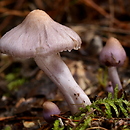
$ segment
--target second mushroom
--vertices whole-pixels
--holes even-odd
[[[112,37],[108,39],[106,43],[106,44],[102,50],[100,54],[100,59],[101,63],[102,63],[108,67],[108,71],[109,77],[112,83],[113,89],[113,91],[117,84],[119,90],[123,89],[122,88],[121,82],[120,81],[119,76],[117,72],[117,68],[115,67],[118,67],[124,64],[126,57],[126,53],[120,42],[119,42],[116,38]]]
[[[62,60],[59,54],[59,52],[65,51],[67,50],[69,51],[73,49],[79,49],[81,45],[81,40],[79,36],[72,30],[71,29],[52,20],[44,11],[40,10],[35,10],[31,12],[30,12],[22,23],[17,26],[8,32],[1,38],[0,43],[0,51],[7,54],[11,55],[15,57],[24,58],[34,58],[34,59],[37,64],[49,77],[58,87],[59,88],[68,104],[72,114],[74,114],[79,111],[79,107],[84,107],[91,104],[90,100],[88,97],[76,82],[72,76],[70,71],[66,65]]]

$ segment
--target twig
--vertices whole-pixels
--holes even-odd
[[[20,117],[14,116],[11,116],[7,117],[0,117],[0,122],[5,121],[19,120],[36,120],[43,119],[43,117]]]
[[[113,27],[114,17],[114,11],[113,0],[109,0],[109,4],[110,16],[110,27],[112,28]]]
[[[81,2],[82,2],[86,5],[91,7],[92,8],[96,10],[105,17],[110,19],[110,14],[105,11],[104,9],[99,6],[94,2],[92,1],[94,0],[81,0]],[[119,26],[122,27],[124,27],[128,25],[120,21],[115,18],[113,18],[113,22]]]
[[[85,129],[87,130],[91,130],[95,129],[108,130],[108,129],[101,127],[93,127]]]
[[[84,115],[78,123],[74,126],[72,130],[76,130],[76,127],[80,125],[80,123],[82,123],[89,115],[93,113],[96,109],[93,109],[95,110],[91,110],[88,114],[87,112],[86,115]]]
[[[0,74],[2,72],[11,65],[13,61],[11,60],[9,61],[0,68]]]
[[[7,14],[10,15],[22,16],[26,16],[29,12],[30,11],[26,11],[22,12],[17,10],[11,10],[13,9],[10,10],[6,8],[2,8],[1,6],[0,11],[0,13],[6,14],[7,16]]]
[[[0,25],[0,31],[1,33],[3,29],[10,23],[13,18],[12,14],[11,16],[9,16],[3,20],[3,21]],[[14,9],[18,10],[18,9],[22,8],[22,6],[25,0],[19,0],[21,1],[17,1],[15,5]]]
[[[1,6],[6,6],[16,1],[17,0],[2,0],[4,1],[0,1],[0,6],[3,7]]]

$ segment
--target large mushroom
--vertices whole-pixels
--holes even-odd
[[[41,10],[35,10],[31,12],[30,12],[22,23],[17,26],[8,32],[1,38],[0,43],[0,51],[7,54],[11,55],[15,57],[24,58],[34,58],[34,59],[37,64],[49,77],[58,87],[59,88],[68,104],[72,114],[74,114],[79,111],[79,107],[85,107],[86,105],[90,105],[91,103],[88,97],[75,81],[70,71],[66,65],[62,60],[59,54],[59,52],[66,51],[66,50],[70,51],[73,49],[77,50],[80,48],[81,44],[81,40],[79,36],[72,30],[71,29],[52,20],[48,14]]]

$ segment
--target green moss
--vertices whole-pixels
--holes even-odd
[[[102,118],[106,119],[115,118],[129,118],[130,110],[130,102],[124,99],[124,95],[120,98],[118,100],[118,90],[116,86],[115,90],[114,99],[111,93],[109,93],[107,98],[101,99],[99,99],[91,104],[89,107],[89,105],[84,108],[80,108],[80,112],[77,114],[76,114],[73,116],[68,117],[67,120],[71,120],[71,121],[73,125],[69,125],[71,124],[69,123],[64,122],[65,126],[64,125],[63,129],[72,130],[86,130],[86,129],[91,127],[91,122],[92,124],[93,119],[98,119]],[[60,128],[60,125],[57,120],[54,124],[54,130],[60,130],[57,128]],[[123,128],[127,130],[127,126]]]
[[[5,79],[7,83],[7,87],[10,91],[15,90],[17,90],[17,87],[23,84],[28,80],[24,78],[19,75],[19,73],[18,68],[16,72],[16,70],[10,73],[5,76]]]
[[[13,90],[17,89],[17,87],[25,83],[26,79],[22,78],[21,79],[17,79],[10,82],[7,87],[8,87],[9,90]]]

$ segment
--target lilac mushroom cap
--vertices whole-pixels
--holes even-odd
[[[112,83],[113,89],[113,91],[116,86],[117,84],[118,86],[118,88],[119,90],[123,88],[122,87],[117,71],[116,67],[118,67],[124,64],[126,57],[126,53],[124,49],[120,43],[116,38],[112,37],[110,38],[109,38],[105,45],[100,54],[100,62],[108,67],[108,74],[110,79]]]
[[[56,22],[47,14],[44,11],[40,10],[35,10],[31,12],[30,12],[22,23],[17,26],[8,32],[1,38],[0,43],[0,51],[3,53],[9,54],[16,57],[25,58],[32,58],[36,56],[37,55],[45,55],[43,56],[49,55],[53,53],[58,53],[63,51],[75,49],[79,49],[81,46],[81,40],[80,38],[74,31],[67,27]]]
[[[108,39],[106,43],[106,44],[102,50],[100,54],[100,59],[101,63],[107,66],[114,66],[118,67],[124,64],[126,57],[126,53],[120,42],[116,39],[116,38],[112,37]]]
[[[55,122],[53,121],[57,119],[56,118],[52,116],[55,115],[59,115],[60,114],[60,110],[56,104],[50,101],[45,101],[43,104],[43,117],[48,123]]]
[[[34,58],[34,59],[37,64],[59,88],[68,104],[69,107],[72,113],[73,114],[74,114],[79,111],[79,107],[84,107],[91,104],[91,102],[87,95],[84,92],[75,81],[70,71],[66,65],[62,60],[60,57],[59,52],[66,51],[66,50],[70,51],[74,49],[78,50],[81,46],[81,40],[79,36],[72,30],[69,28],[54,21],[50,17],[50,16],[43,11],[41,10],[35,10],[31,12],[30,12],[22,23],[17,26],[5,34],[0,40],[0,51],[7,54],[11,55],[15,57],[24,58]]]

